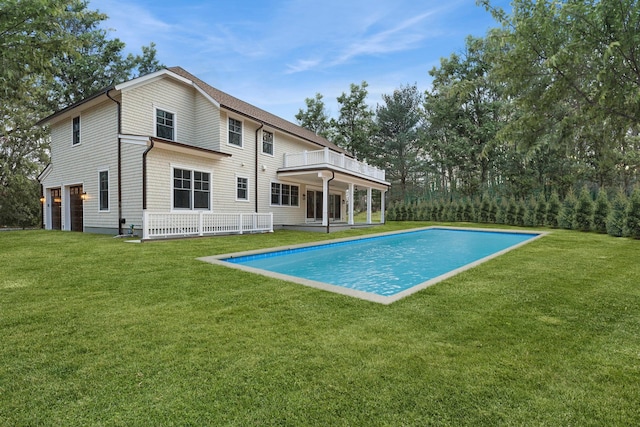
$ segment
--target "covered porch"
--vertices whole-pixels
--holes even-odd
[[[385,194],[390,184],[384,180],[384,171],[358,161],[325,149],[316,151],[285,155],[284,167],[278,170],[278,179],[304,185],[307,189],[302,194],[302,201],[306,210],[306,219],[305,224],[296,224],[286,225],[293,227],[315,229],[329,226],[340,228],[352,228],[356,226],[369,226],[373,224],[373,206],[374,192],[379,192],[380,200],[380,216],[379,223],[384,223],[385,199]],[[355,219],[356,190],[366,190],[365,207],[366,217],[357,223]]]

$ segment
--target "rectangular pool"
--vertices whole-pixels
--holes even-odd
[[[202,260],[295,282],[386,304],[390,303],[537,238],[544,234],[539,232],[521,232],[435,227],[347,239],[256,252],[231,254],[204,258]]]

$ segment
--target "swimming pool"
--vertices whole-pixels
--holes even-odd
[[[333,241],[297,247],[271,249],[267,251],[233,254],[204,258],[203,260],[325,289],[383,303],[389,303],[526,243],[542,235],[538,232],[521,232],[468,229],[441,227],[429,227],[421,229]]]

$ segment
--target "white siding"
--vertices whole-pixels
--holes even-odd
[[[68,229],[65,225],[68,200],[65,196],[65,187],[82,184],[87,196],[84,206],[83,216],[85,228],[112,228],[117,227],[117,111],[116,104],[111,101],[107,101],[80,113],[80,144],[72,146],[72,117],[51,126],[51,172],[42,183],[45,189],[55,188],[59,187],[63,189],[63,228]],[[99,210],[99,174],[101,170],[109,170],[109,200],[110,210],[106,212]]]
[[[137,230],[141,228],[143,219],[142,198],[142,183],[143,177],[142,170],[143,154],[147,147],[143,145],[139,145],[124,143],[122,145],[122,173],[122,217],[127,221],[123,225],[123,232],[126,233],[128,228],[133,224]]]
[[[195,144],[195,89],[169,79],[161,79],[122,92],[122,130],[124,134],[155,136],[155,114],[156,108],[174,113],[174,139],[179,142],[187,144]]]

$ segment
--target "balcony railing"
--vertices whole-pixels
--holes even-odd
[[[215,213],[205,212],[155,213],[144,211],[143,239],[149,239],[214,235],[219,234],[238,234],[260,232],[273,232],[273,213]]]
[[[334,152],[325,147],[323,150],[311,151],[305,151],[301,153],[284,154],[284,168],[291,168],[326,164],[335,167],[381,181],[385,181],[385,171],[348,157],[343,154]]]

